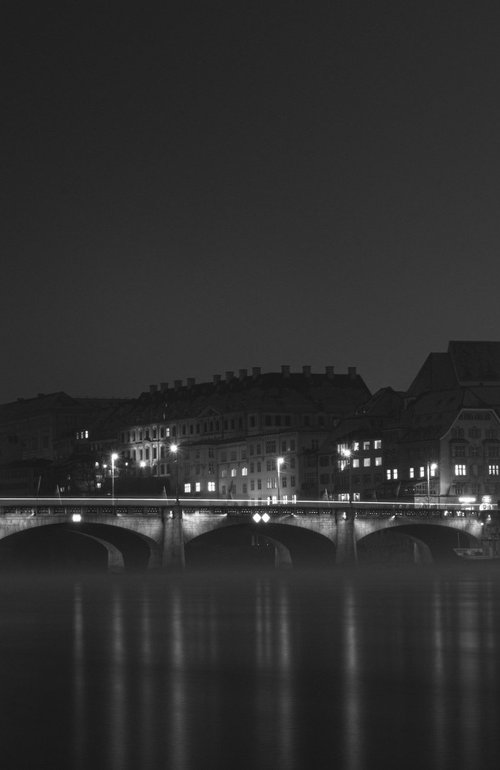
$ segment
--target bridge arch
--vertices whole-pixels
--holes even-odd
[[[21,530],[0,539],[0,569],[61,569],[116,570],[141,571],[160,565],[159,547],[156,542],[141,533],[122,527],[103,523],[81,522],[76,524],[68,522],[46,524]]]
[[[419,523],[399,523],[392,526],[381,527],[366,534],[357,541],[357,555],[359,563],[402,563],[429,564],[435,562],[453,563],[459,559],[454,549],[458,547],[480,547],[480,542],[477,537],[461,528],[456,528],[446,525]]]
[[[252,522],[239,522],[228,526],[219,527],[191,538],[185,544],[186,567],[207,566],[238,566],[264,563],[268,566],[291,566],[296,568],[329,567],[335,564],[336,549],[334,543],[323,535],[308,529],[281,523],[270,522],[263,527]]]

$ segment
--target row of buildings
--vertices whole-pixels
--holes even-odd
[[[430,354],[406,392],[386,387],[372,394],[354,367],[339,373],[330,365],[319,373],[304,365],[298,373],[283,365],[279,372],[263,372],[257,367],[213,376],[212,382],[180,381],[153,385],[136,399],[77,399],[60,392],[0,406],[0,496],[69,494],[164,495],[171,497],[286,502],[308,499],[401,501],[426,504],[468,502],[491,503],[500,499],[500,342],[450,342],[446,352]]]

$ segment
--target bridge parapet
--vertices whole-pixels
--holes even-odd
[[[287,515],[296,516],[330,516],[336,519],[343,518],[386,518],[403,516],[407,518],[434,519],[474,518],[484,520],[490,512],[479,510],[479,506],[463,509],[458,506],[427,507],[386,503],[352,503],[325,501],[302,501],[292,504],[276,504],[270,505],[266,502],[258,503],[236,500],[199,500],[191,499],[180,499],[180,507],[184,513],[202,513],[232,516],[250,516],[267,514],[271,518]],[[160,515],[166,510],[174,510],[177,506],[176,501],[162,497],[158,498],[75,498],[53,497],[51,498],[0,498],[0,515],[11,514],[64,514],[75,510],[86,511],[93,514],[145,516]]]

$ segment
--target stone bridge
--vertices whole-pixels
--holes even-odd
[[[36,566],[49,551],[65,564],[65,554],[70,565],[72,558],[96,560],[112,570],[182,567],[204,548],[220,554],[225,545],[234,549],[240,540],[272,549],[275,566],[309,565],[347,565],[357,562],[404,560],[419,563],[426,563],[445,558],[455,558],[454,547],[484,547],[492,554],[500,553],[496,512],[434,508],[397,507],[386,504],[305,503],[289,505],[260,506],[227,502],[170,501],[165,499],[24,498],[20,499],[0,499],[0,565]]]

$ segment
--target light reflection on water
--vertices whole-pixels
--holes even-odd
[[[498,734],[500,677],[497,660],[500,638],[500,574],[462,577],[453,573],[379,572],[304,574],[146,576],[78,580],[40,579],[34,583],[16,578],[5,579],[0,586],[0,681],[2,685],[2,768],[44,767],[83,770],[87,768],[201,770],[224,767],[295,770],[332,767],[353,770],[376,768],[497,768],[500,745]]]

